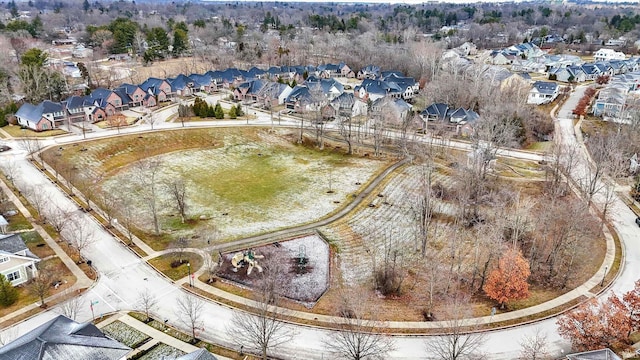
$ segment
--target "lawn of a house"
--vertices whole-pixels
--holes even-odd
[[[17,138],[26,137],[50,137],[60,135],[67,134],[67,132],[63,130],[58,129],[48,130],[38,132],[28,129],[21,128],[20,126],[14,125],[9,125],[2,128],[4,130],[12,136]]]

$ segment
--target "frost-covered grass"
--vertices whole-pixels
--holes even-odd
[[[168,152],[154,157],[162,162],[158,177],[158,203],[163,205],[160,212],[162,228],[174,238],[181,236],[188,237],[211,224],[215,225],[220,234],[221,241],[252,235],[317,220],[343,206],[350,200],[352,194],[357,192],[387,163],[362,157],[344,155],[341,151],[328,150],[320,151],[308,146],[297,145],[287,134],[287,129],[274,133],[264,130],[256,130],[252,133],[231,129],[215,129],[219,132],[208,143],[216,145],[203,148]],[[105,191],[126,194],[132,200],[137,227],[148,232],[152,230],[151,216],[136,184],[136,177],[140,171],[134,166],[128,165],[121,168],[101,184]],[[188,215],[192,218],[188,224],[181,224],[174,209],[168,192],[163,190],[164,184],[175,178],[185,178],[187,185]],[[116,148],[125,153],[128,158],[132,156],[130,147],[119,144]],[[121,163],[116,154],[104,163]],[[97,153],[104,154],[107,149],[101,144],[101,149],[94,155],[89,154],[95,161]],[[149,154],[158,153],[157,148]],[[137,150],[144,150],[140,144]],[[198,220],[202,217],[208,220]]]
[[[176,348],[170,346],[163,343],[159,343],[158,345],[153,347],[150,351],[146,352],[143,356],[139,357],[138,360],[151,360],[170,359],[174,359],[185,354],[186,353]]]
[[[120,321],[114,321],[101,329],[105,334],[129,347],[134,348],[138,347],[145,342],[151,337],[139,331]]]

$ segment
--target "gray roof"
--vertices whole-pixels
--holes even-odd
[[[558,85],[554,82],[536,81],[533,85],[537,90],[539,93],[546,94],[554,94],[557,90]]]
[[[187,354],[186,354],[175,359],[178,360],[218,360],[215,356],[204,349],[200,349]]]
[[[13,360],[38,360],[42,359],[71,360],[116,360],[120,359],[130,352],[130,348],[114,340],[107,337],[94,325],[90,323],[78,323],[62,315],[55,318],[18,338],[0,349],[0,359]]]
[[[8,235],[0,235],[0,251],[4,251],[8,253],[14,254],[27,249],[27,247],[22,239],[19,234],[12,234]]]
[[[579,353],[566,355],[567,360],[620,360],[622,359],[609,349],[607,347],[606,349],[596,350]]]

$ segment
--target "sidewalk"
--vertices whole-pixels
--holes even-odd
[[[34,219],[29,211],[2,180],[0,180],[0,187],[23,215],[30,221],[35,231],[44,239],[47,244],[55,253],[76,278],[76,282],[68,289],[64,291],[46,298],[44,303],[48,303],[66,294],[88,288],[94,283],[77,265],[45,230],[39,225],[34,223]],[[11,319],[39,307],[39,301],[28,306],[24,307],[5,316],[0,318],[0,323]]]
[[[160,342],[178,349],[188,354],[192,352],[200,349],[200,348],[177,339],[139,321],[130,316],[125,312],[121,312],[116,315],[112,316],[108,319],[96,325],[101,328],[115,321],[120,321],[151,337],[152,339],[139,348],[134,350],[130,356],[142,350],[148,349],[155,344]],[[215,354],[214,355],[221,360],[231,360],[231,359]]]

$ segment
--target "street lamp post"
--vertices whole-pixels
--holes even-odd
[[[191,277],[191,273],[190,264],[188,261],[187,265],[188,269],[188,274],[189,286],[192,287]]]
[[[605,266],[605,267],[602,280],[600,286],[602,287],[604,284],[605,278],[607,274],[608,266]]]

